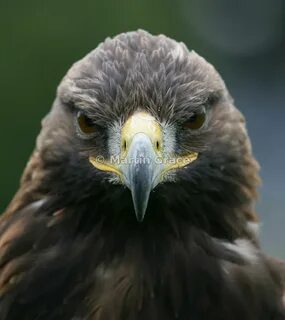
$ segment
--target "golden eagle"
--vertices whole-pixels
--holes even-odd
[[[235,107],[222,79],[215,69],[194,51],[189,51],[186,46],[162,35],[154,36],[140,30],[109,38],[81,60],[73,65],[58,87],[57,95],[50,113],[45,117],[34,151],[22,177],[20,188],[0,221],[0,320],[242,320],[284,320],[284,268],[282,263],[268,257],[260,249],[257,235],[258,221],[254,207],[259,182],[258,165],[252,154],[243,116]]]

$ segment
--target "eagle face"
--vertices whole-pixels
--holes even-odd
[[[217,188],[224,188],[227,181],[234,194],[236,182],[235,178],[244,176],[243,170],[253,167],[252,180],[256,182],[256,165],[252,158],[243,118],[234,106],[221,78],[212,66],[193,51],[189,52],[185,45],[162,36],[154,37],[143,31],[133,33],[123,34],[112,39],[108,39],[70,69],[60,85],[53,110],[46,121],[51,131],[61,131],[53,141],[54,153],[75,161],[78,165],[70,170],[76,170],[77,174],[72,180],[77,184],[84,181],[84,186],[78,188],[85,190],[88,184],[90,190],[110,185],[116,185],[124,193],[126,188],[130,190],[137,220],[142,221],[147,210],[151,211],[151,200],[154,196],[167,198],[169,194],[183,186],[181,197],[185,202],[190,193],[207,193],[214,181]],[[69,177],[74,176],[74,172],[69,172]],[[58,128],[58,118],[62,119]],[[63,144],[68,150],[62,150]]]

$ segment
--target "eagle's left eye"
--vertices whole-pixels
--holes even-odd
[[[91,134],[95,132],[96,131],[96,127],[93,121],[82,112],[80,110],[77,115],[77,122],[80,129],[84,134]]]
[[[205,110],[200,111],[202,112],[197,112],[192,115],[183,125],[186,128],[194,130],[200,129],[203,125],[206,119],[206,114]]]

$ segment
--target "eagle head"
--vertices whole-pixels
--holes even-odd
[[[117,220],[137,218],[145,223],[154,219],[187,219],[205,228],[212,228],[215,235],[228,229],[231,235],[247,230],[247,222],[255,220],[252,205],[258,183],[258,166],[252,155],[243,117],[235,107],[222,79],[214,67],[193,51],[189,51],[183,43],[179,43],[162,35],[153,36],[143,30],[121,34],[106,40],[84,58],[73,65],[59,86],[53,108],[43,122],[43,128],[37,143],[37,152],[42,162],[44,181],[41,185],[49,189],[49,193],[61,197],[61,202],[89,204],[97,215],[113,215]],[[228,208],[237,208],[236,214],[228,214]]]

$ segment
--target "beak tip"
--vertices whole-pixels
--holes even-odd
[[[145,217],[145,215],[147,208],[147,201],[146,204],[143,206],[138,206],[136,201],[135,203],[134,201],[134,209],[137,222],[142,223]]]
[[[136,216],[137,222],[142,223],[144,219],[145,213],[141,214],[143,213],[138,214],[136,211]]]

